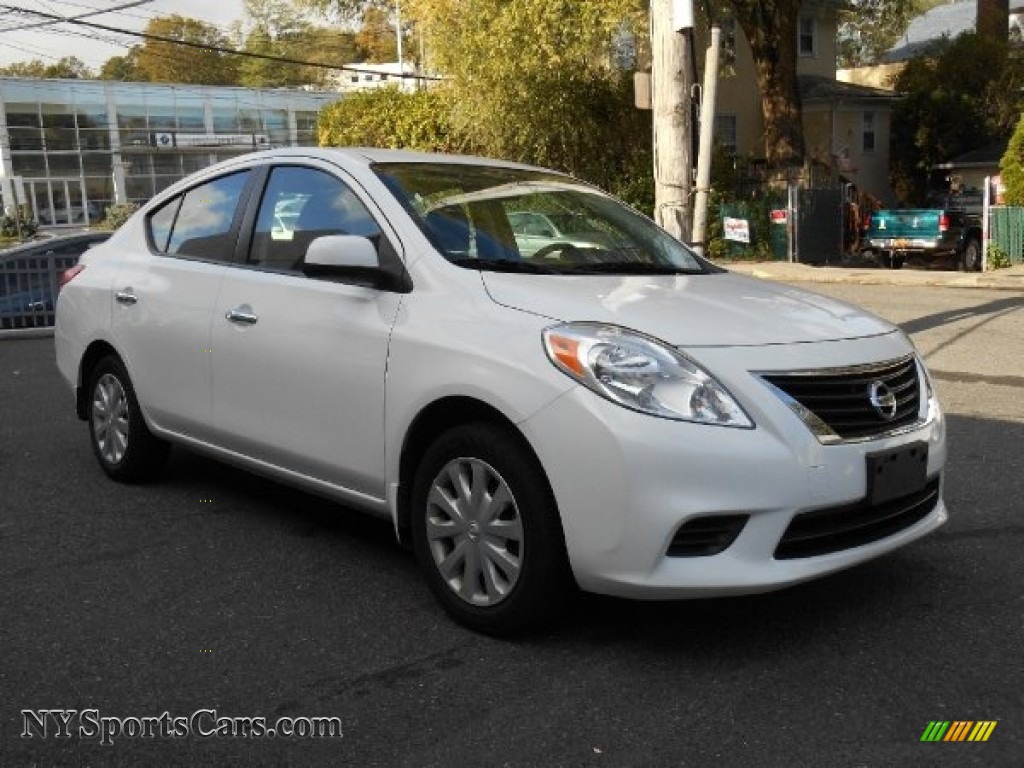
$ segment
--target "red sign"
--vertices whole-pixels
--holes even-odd
[[[770,221],[774,224],[786,224],[788,220],[788,209],[774,209],[770,211]]]

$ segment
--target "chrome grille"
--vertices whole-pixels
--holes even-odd
[[[882,436],[917,423],[921,408],[921,382],[914,356],[880,364],[850,368],[780,373],[764,373],[760,376],[808,425],[823,442],[859,440]],[[873,384],[880,392],[893,395],[894,407],[891,416],[871,402]]]

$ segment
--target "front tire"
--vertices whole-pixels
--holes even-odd
[[[557,507],[541,466],[519,437],[503,427],[488,423],[475,423],[454,428],[440,436],[427,451],[416,472],[412,496],[412,540],[417,559],[434,594],[453,619],[474,630],[496,635],[516,634],[546,623],[556,615],[571,591],[571,580]]]
[[[113,479],[122,482],[138,482],[152,479],[162,467],[168,452],[168,445],[151,434],[145,423],[129,376],[121,360],[114,355],[102,358],[93,368],[89,378],[88,420],[90,439],[94,453],[104,472]]]

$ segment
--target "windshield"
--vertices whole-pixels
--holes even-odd
[[[718,270],[642,216],[602,192],[564,176],[547,172],[447,163],[379,163],[372,167],[442,254],[452,263],[468,268],[541,274],[701,274]]]

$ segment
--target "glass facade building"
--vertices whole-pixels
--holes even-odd
[[[281,89],[262,89],[101,81],[0,78],[0,192],[5,210],[20,205],[42,224],[59,225],[85,224],[101,219],[107,206],[119,202],[143,202],[178,179],[215,162],[260,148],[316,145],[315,124],[320,108],[340,98],[339,93]]]

